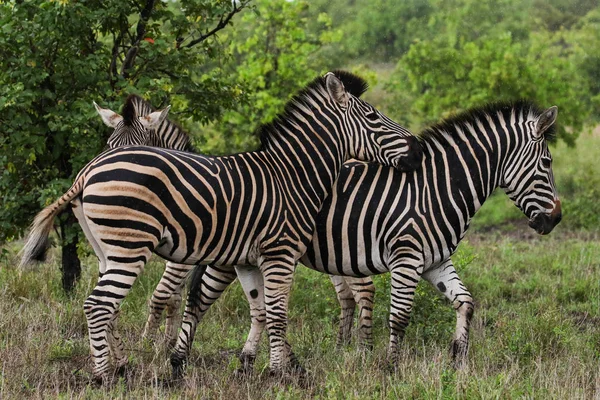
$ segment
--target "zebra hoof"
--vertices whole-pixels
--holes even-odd
[[[239,359],[242,365],[240,368],[235,371],[235,376],[239,378],[245,378],[251,375],[253,371],[253,368],[256,356],[254,355],[247,354],[241,353]]]
[[[175,380],[179,380],[183,379],[184,375],[185,363],[185,358],[183,358],[177,355],[178,354],[173,354],[170,359],[172,368],[172,379]]]
[[[452,367],[456,370],[462,370],[466,368],[467,362],[467,351],[468,345],[464,342],[453,340],[451,346]]]

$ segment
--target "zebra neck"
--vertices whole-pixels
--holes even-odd
[[[471,220],[486,200],[500,184],[501,176],[507,155],[506,146],[507,140],[496,132],[481,131],[472,128],[456,127],[456,132],[444,132],[426,139],[422,143],[424,150],[424,158],[428,159],[424,173],[426,181],[432,180],[436,181],[433,186],[441,199],[449,199],[443,207],[448,215],[456,215],[455,226],[461,229],[455,233],[461,238],[466,231]]]
[[[332,133],[339,130],[334,127],[327,131],[316,129],[314,125],[319,122],[309,122],[305,120],[304,124],[305,130],[293,132],[287,130],[280,135],[272,135],[268,142],[261,151],[277,176],[285,189],[290,191],[289,197],[298,202],[298,205],[306,215],[316,216],[326,197],[332,192],[334,184],[341,170],[342,164],[348,158],[344,143]]]

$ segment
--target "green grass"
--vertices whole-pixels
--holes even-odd
[[[160,343],[154,345],[140,340],[147,313],[146,303],[163,270],[165,264],[157,258],[150,262],[122,306],[119,323],[133,372],[110,389],[93,387],[89,382],[91,370],[86,323],[81,305],[97,281],[97,263],[92,255],[83,260],[83,275],[72,295],[62,293],[57,253],[37,270],[20,271],[15,268],[19,243],[0,248],[0,398],[138,398],[145,397],[225,399],[286,398],[302,399],[395,398],[436,399],[598,398],[600,394],[600,205],[600,174],[596,159],[600,149],[599,137],[582,136],[573,150],[560,144],[552,150],[558,190],[563,204],[564,220],[549,236],[541,237],[526,227],[526,220],[502,192],[492,197],[473,220],[473,227],[453,258],[462,279],[476,300],[468,369],[459,373],[450,368],[448,351],[456,319],[450,304],[427,285],[419,285],[413,316],[402,349],[401,363],[396,373],[387,372],[385,358],[388,337],[389,275],[375,277],[377,292],[374,316],[375,351],[361,353],[354,344],[336,350],[337,317],[339,310],[331,284],[324,275],[299,267],[291,298],[289,338],[298,357],[311,374],[307,382],[280,383],[269,378],[267,338],[263,339],[254,375],[248,380],[236,379],[233,372],[240,366],[235,354],[242,348],[249,326],[249,309],[238,283],[233,284],[200,325],[184,383],[171,389],[153,384],[169,375],[168,353]]]
[[[426,285],[419,286],[414,315],[403,346],[402,361],[396,374],[386,372],[385,361],[389,280],[387,276],[376,277],[378,290],[374,319],[376,347],[372,353],[360,353],[354,344],[341,349],[335,349],[338,308],[332,287],[324,275],[300,267],[296,276],[291,302],[289,336],[295,351],[312,376],[307,384],[282,384],[268,378],[268,348],[264,338],[253,378],[246,381],[235,379],[233,372],[239,365],[235,353],[240,350],[249,326],[248,308],[239,284],[233,284],[200,325],[185,383],[178,388],[154,387],[153,380],[169,375],[168,353],[161,346],[141,342],[140,337],[147,313],[147,300],[162,271],[162,262],[157,259],[150,263],[121,308],[120,324],[134,373],[111,389],[96,388],[88,383],[91,369],[82,303],[96,281],[97,268],[92,257],[86,259],[83,276],[72,296],[65,296],[60,289],[60,275],[56,259],[35,271],[20,272],[5,260],[0,271],[0,398],[9,398],[58,396],[68,398],[163,397],[245,398],[594,398],[600,387],[598,368],[600,356],[600,242],[597,235],[582,235],[563,230],[547,237],[536,237],[527,240],[500,232],[469,235],[454,258],[460,274],[476,301],[468,371],[456,372],[450,368],[447,352],[454,328],[455,318],[450,304]]]

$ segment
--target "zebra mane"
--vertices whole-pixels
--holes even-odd
[[[476,120],[485,121],[488,116],[494,121],[498,120],[498,113],[502,114],[508,120],[513,110],[517,114],[540,116],[545,111],[531,101],[525,100],[520,100],[511,102],[497,102],[489,103],[483,106],[472,108],[446,119],[427,128],[418,136],[420,140],[426,142],[432,140],[442,144],[448,144],[448,136],[458,141],[464,141],[459,136],[457,128],[464,128],[469,124],[473,125]],[[555,123],[543,134],[547,141],[552,141],[556,134]]]
[[[131,126],[131,122],[135,118],[147,115],[157,110],[152,104],[140,96],[135,94],[129,94],[122,108],[122,116],[125,123]],[[186,138],[187,146],[187,151],[196,152],[196,150],[192,145],[191,139],[188,133],[184,130],[176,123],[167,118],[163,122],[160,126],[174,127],[173,131],[177,130],[177,136]],[[147,133],[153,135],[158,133],[154,130]],[[159,140],[163,140],[159,136]]]
[[[275,135],[279,126],[285,125],[286,120],[293,117],[294,113],[298,110],[298,106],[306,103],[306,98],[315,97],[315,93],[326,89],[326,78],[323,76],[319,76],[309,83],[295,95],[285,104],[283,112],[279,114],[270,122],[259,126],[256,132],[259,136],[261,144],[263,150],[272,136]],[[332,73],[344,84],[346,91],[358,98],[368,89],[368,83],[362,78],[349,72],[340,70],[336,70]]]
[[[137,112],[135,105],[135,102],[145,102],[142,98],[136,95],[129,95],[126,100],[122,108],[122,113],[123,120],[126,125],[131,125],[134,119],[138,117]]]

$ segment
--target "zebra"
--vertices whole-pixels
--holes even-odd
[[[133,94],[128,96],[124,104],[122,116],[109,109],[104,109],[93,103],[106,126],[114,129],[107,143],[109,148],[127,145],[148,145],[186,151],[193,151],[189,135],[176,124],[168,119],[162,110],[156,112],[151,104],[139,96]],[[146,338],[152,335],[158,328],[163,313],[166,309],[165,341],[170,349],[174,347],[177,336],[177,330],[181,323],[180,307],[182,300],[181,292],[185,281],[193,266],[168,262],[164,272],[149,302],[149,314],[142,337]],[[340,322],[338,343],[347,342],[349,338],[350,327],[347,323],[352,322],[356,303],[347,302],[338,294],[342,311]],[[153,120],[160,117],[159,127],[154,130],[140,124],[131,123],[148,116]],[[330,276],[337,291],[344,283],[344,279],[338,282],[338,276]],[[365,308],[364,302],[370,299],[363,296],[356,299],[361,302],[361,310]]]
[[[93,101],[94,106],[105,124],[109,127],[114,129],[107,141],[107,148],[114,148],[129,145],[144,145],[164,148],[185,151],[194,151],[189,135],[175,123],[167,119],[170,106],[156,112],[152,105],[139,96],[132,94],[127,97],[120,115],[111,110],[102,108]]]
[[[169,107],[162,110],[156,111],[150,103],[137,95],[132,94],[127,97],[123,106],[121,115],[109,109],[105,109],[93,103],[104,123],[113,130],[107,142],[108,149],[124,146],[144,145],[191,152],[195,152],[190,136],[180,127],[175,123],[167,118]],[[166,309],[165,341],[172,347],[176,338],[180,321],[181,287],[193,265],[180,264],[168,261],[165,270],[149,301],[149,313],[142,337],[147,338],[157,330],[162,314]]]
[[[95,158],[79,172],[71,188],[54,203],[42,210],[35,218],[22,253],[21,266],[43,256],[54,218],[70,203],[87,238],[99,259],[100,277],[96,287],[83,304],[87,318],[94,377],[102,382],[111,379],[109,357],[112,352],[117,372],[127,364],[127,358],[116,325],[119,306],[153,252],[171,261],[186,264],[248,265],[260,270],[264,277],[266,324],[270,339],[270,369],[275,374],[284,374],[295,358],[286,341],[288,296],[296,263],[305,250],[313,235],[316,214],[331,191],[344,161],[351,158],[377,162],[394,167],[413,168],[420,164],[423,153],[418,140],[408,131],[389,119],[359,97],[367,88],[366,81],[352,74],[338,70],[316,78],[288,102],[283,113],[260,131],[261,149],[220,158],[146,146],[122,147],[108,150]],[[171,361],[175,372],[181,370],[196,326],[184,322]]]
[[[541,234],[548,234],[560,222],[562,215],[551,166],[552,160],[547,141],[553,137],[558,110],[555,106],[542,111],[532,103],[523,101],[514,103],[497,103],[470,110],[426,129],[419,138],[424,152],[421,166],[412,172],[404,172],[381,165],[350,161],[344,165],[332,195],[326,199],[316,219],[316,231],[306,252],[300,260],[305,266],[331,275],[342,307],[338,340],[348,340],[355,304],[359,302],[359,338],[372,347],[371,318],[374,290],[371,275],[391,272],[390,338],[388,348],[388,361],[392,367],[398,363],[398,349],[409,321],[415,290],[420,279],[424,278],[451,301],[456,312],[457,321],[452,347],[452,359],[456,368],[462,368],[466,363],[469,341],[469,328],[474,309],[473,298],[459,277],[450,258],[468,229],[471,220],[477,211],[497,187],[503,188],[513,202],[529,219],[529,226]],[[263,277],[251,268],[239,269],[237,274],[250,304],[252,323],[250,334],[240,356],[243,372],[250,372],[256,355],[256,350],[265,322],[265,307],[262,295]],[[221,267],[208,271],[194,270],[189,296],[201,297],[197,310],[185,311],[202,315],[233,279],[231,275]]]

